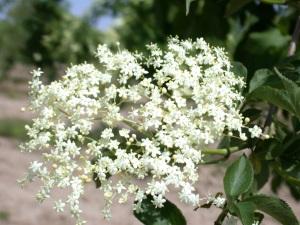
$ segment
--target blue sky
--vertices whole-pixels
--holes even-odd
[[[77,16],[82,16],[90,7],[93,1],[94,0],[68,0],[68,1],[70,4],[70,9],[71,13]],[[108,29],[112,24],[113,20],[114,19],[110,17],[112,16],[105,16],[100,19],[99,20],[96,25],[99,29],[104,30]]]
[[[69,2],[70,6],[70,10],[72,14],[76,16],[80,16],[84,15],[86,11],[90,8],[93,1],[94,0],[66,0]],[[113,23],[113,19],[112,17],[108,15],[109,16],[104,16],[99,19],[96,24],[96,27],[100,29],[101,30],[107,30]],[[6,15],[6,14],[5,10],[4,12],[0,12],[0,19],[5,19]]]
[[[68,1],[70,4],[70,9],[73,14],[79,16],[83,15],[86,10],[88,10],[91,5],[93,1],[91,0],[68,0]]]

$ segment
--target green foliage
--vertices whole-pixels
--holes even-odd
[[[296,217],[290,207],[282,200],[277,198],[264,195],[253,194],[254,189],[250,189],[250,187],[254,178],[254,173],[249,171],[252,171],[251,163],[246,156],[242,156],[235,161],[232,165],[227,168],[224,179],[224,189],[227,196],[227,203],[224,208],[222,212],[228,212],[233,215],[237,216],[241,221],[243,225],[250,225],[254,223],[254,220],[259,221],[263,220],[263,215],[255,211],[257,210],[268,214],[273,217],[277,220],[284,225],[295,225],[299,224]],[[252,158],[252,163],[256,164],[255,163]],[[222,222],[221,220],[216,222]]]
[[[127,1],[119,0],[108,0],[100,1],[95,0],[95,4],[91,8],[91,13],[87,16],[91,22],[102,16],[109,14],[113,14],[120,18],[120,23],[112,29],[118,34],[120,41],[126,48],[133,49],[145,50],[145,44],[153,42],[163,45],[165,44],[168,36],[178,36],[181,38],[194,38],[203,36],[209,41],[220,44],[224,43],[228,26],[227,21],[219,15],[224,15],[225,2],[198,0],[194,1],[174,0],[149,0],[141,1],[131,0]],[[187,17],[185,11],[187,3],[191,3],[190,11]]]
[[[258,141],[255,148],[255,158],[259,163],[264,162],[268,165],[263,171],[271,169],[276,175],[272,182],[273,191],[277,191],[278,184],[287,184],[293,196],[297,199],[299,199],[300,175],[300,171],[299,142],[299,103],[299,75],[297,67],[299,64],[297,57],[293,57],[286,60],[273,70],[263,69],[257,71],[250,82],[249,87],[248,101],[259,100],[266,101],[278,107],[277,110],[283,110],[283,116],[277,115],[273,111],[272,122],[273,120],[272,126],[274,135],[272,139]],[[258,188],[262,186],[259,184]]]
[[[270,87],[264,86],[257,89],[251,94],[251,98],[256,98],[262,100],[267,101],[273,104],[274,105],[279,107],[290,112],[294,112],[294,107],[287,93],[281,90]]]
[[[238,62],[233,62],[232,72],[236,74],[238,76],[242,77],[244,81],[245,80],[246,82],[247,78],[247,69],[242,63]]]
[[[226,194],[228,198],[239,196],[239,195],[248,191],[252,184],[253,180],[253,169],[250,162],[245,156],[241,156],[240,158],[227,168],[224,178],[224,189]]]
[[[264,67],[268,67],[273,65],[277,63],[286,55],[286,51],[291,36],[283,34],[278,28],[270,28],[266,30],[258,32],[253,32],[249,35],[245,44],[244,48],[247,49],[247,54],[243,56],[244,60],[248,62],[248,66],[258,69]]]
[[[249,93],[253,92],[256,89],[262,86],[267,83],[269,84],[274,81],[274,76],[273,72],[268,69],[260,69],[255,72],[254,75],[249,84]]]
[[[275,68],[275,70],[280,78],[284,87],[292,107],[292,111],[289,112],[291,112],[298,117],[299,120],[300,118],[300,100],[299,102],[300,96],[300,87],[299,87],[292,81],[285,77]]]
[[[0,136],[15,138],[21,140],[26,140],[27,136],[26,137],[25,125],[29,123],[28,122],[21,120],[12,119],[6,120],[8,119],[3,119],[1,120],[0,121]]]
[[[270,166],[268,161],[263,159],[261,159],[257,156],[253,154],[251,160],[252,166],[253,164],[254,174],[254,183],[252,188],[257,191],[261,189],[268,181],[270,176],[269,166]]]
[[[287,203],[280,199],[273,197],[262,195],[255,195],[255,196],[247,198],[245,201],[249,203],[251,203],[250,202],[254,204],[256,209],[266,213],[273,217],[281,223],[281,224],[286,225],[297,225],[299,224],[296,217],[289,206],[288,207]]]
[[[249,88],[250,93],[249,98],[255,98],[269,102],[276,106],[288,111],[299,118],[300,118],[300,101],[299,103],[300,95],[300,87],[295,83],[284,76],[275,68],[275,71],[279,79],[282,88],[278,88],[270,87],[276,85],[278,79],[274,79],[274,74],[268,70],[260,70],[256,72],[253,78],[250,83]],[[272,82],[268,82],[269,79]]]
[[[14,65],[18,63],[40,67],[47,71],[50,81],[56,78],[59,65],[74,63],[81,63],[87,60],[91,61],[96,47],[100,40],[101,34],[90,26],[88,23],[68,13],[67,9],[63,0],[47,1],[42,0],[10,1],[8,11],[5,19],[0,22],[0,32],[6,35],[1,35],[0,40],[1,51],[0,56],[0,77],[6,75],[7,71]]]
[[[226,10],[226,15],[230,15],[236,12],[247,4],[251,2],[253,0],[230,0],[228,3]]]
[[[7,221],[9,218],[9,213],[4,211],[0,211],[0,221]]]
[[[259,140],[255,148],[255,154],[253,153],[254,160],[256,164],[260,164],[264,163],[264,168],[259,169],[263,174],[266,170],[268,176],[270,167],[275,174],[272,180],[272,187],[273,191],[277,190],[280,184],[287,184],[293,196],[299,200],[300,174],[299,139],[299,114],[300,110],[299,105],[299,76],[298,67],[299,63],[296,57],[291,57],[284,61],[272,70],[268,69],[261,69],[256,71],[252,79],[249,84],[248,102],[254,99],[266,101],[276,106],[278,110],[283,110],[283,116],[278,116],[274,113],[272,117],[274,133],[274,138],[267,140]],[[298,224],[297,219],[287,204],[283,201],[279,199],[261,195],[256,195],[246,199],[255,203],[256,209],[264,212],[272,216],[283,224]],[[257,184],[262,183],[256,186],[258,191],[267,180],[262,180],[262,177],[256,176],[255,179]]]
[[[254,221],[254,215],[255,205],[251,202],[240,202],[236,204],[238,217],[239,217],[243,225],[252,225]]]
[[[238,47],[246,36],[252,26],[258,22],[258,18],[254,15],[250,13],[246,12],[244,21],[241,19],[231,18],[233,17],[228,18],[229,30],[226,36],[226,44],[225,44],[228,50],[231,57],[233,58],[236,51]]]
[[[143,224],[148,225],[186,225],[186,221],[184,217],[181,212],[174,204],[167,200],[162,208],[155,208],[155,207],[152,202],[152,198],[148,196],[147,198],[142,201],[142,212],[138,212],[134,211],[134,214]]]

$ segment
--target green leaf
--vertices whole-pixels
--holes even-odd
[[[140,212],[133,211],[136,218],[146,225],[186,225],[186,221],[180,210],[174,204],[167,200],[162,208],[157,208],[153,205],[152,200],[154,199],[150,196],[147,196],[147,198],[143,200],[141,205],[142,211]]]
[[[193,0],[186,0],[186,15],[188,15],[190,10],[190,5],[192,1],[195,1]]]
[[[272,77],[274,77],[274,73],[271,70],[267,69],[260,69],[255,72],[254,75],[251,80],[249,84],[249,94],[257,88],[262,86],[267,83],[268,80]]]
[[[275,27],[271,27],[273,28],[269,28],[259,31],[254,29],[253,32],[249,32],[245,37],[241,44],[246,51],[242,53],[243,52],[237,53],[243,58],[243,62],[247,62],[247,68],[251,71],[256,70],[260,68],[272,67],[278,63],[281,59],[285,57],[287,48],[289,44],[290,39],[290,35],[288,35],[280,29]],[[261,21],[259,22],[256,24],[260,24]]]
[[[248,201],[254,203],[256,209],[266,213],[268,214],[284,225],[299,225],[298,221],[296,217],[291,209],[287,203],[282,200],[277,198],[264,195],[256,195],[247,199],[244,201]]]
[[[249,34],[249,38],[248,47],[252,47],[249,51],[255,53],[263,51],[268,51],[270,54],[271,52],[274,54],[278,52],[276,51],[282,48],[286,48],[289,42],[291,37],[288,35],[284,34],[277,28],[272,28],[267,30],[263,32],[253,32]],[[253,44],[257,44],[255,45],[253,46]]]
[[[300,96],[300,88],[296,83],[284,76],[275,68],[275,71],[281,80],[285,88],[290,99],[290,101],[293,107],[293,112],[299,119],[300,117],[300,100],[299,102]]]
[[[254,215],[255,205],[251,202],[240,202],[236,204],[237,209],[238,213],[238,215],[243,225],[252,225],[254,221]]]
[[[228,167],[224,177],[224,188],[225,192],[228,197],[236,197],[239,195],[248,191],[252,184],[254,174],[253,169],[250,162],[247,158],[246,156],[241,156],[241,157]]]
[[[291,56],[283,59],[277,66],[278,70],[287,77],[292,80],[298,84],[300,84],[300,55],[296,54],[298,55]]]
[[[285,88],[288,92],[289,94],[293,95],[296,90],[297,88],[298,90],[298,87],[296,83],[295,83],[291,80],[282,75],[275,67],[275,70],[278,76],[281,80]]]
[[[258,99],[266,101],[276,106],[288,111],[292,113],[294,113],[294,107],[289,97],[288,93],[284,90],[282,90],[274,88],[267,86],[262,86],[258,88],[257,87],[254,91],[253,90],[249,96],[248,94],[248,99]]]
[[[253,1],[251,0],[230,0],[227,6],[226,11],[226,16],[228,16],[236,12],[241,8],[245,6],[247,4]]]
[[[246,82],[247,78],[247,69],[242,63],[238,62],[234,61],[236,62],[233,62],[232,72],[238,76],[242,77]]]
[[[266,161],[262,161],[260,162],[261,164],[261,168],[260,173],[259,171],[256,175],[255,173],[254,179],[255,178],[256,189],[259,190],[266,184],[269,179],[270,174],[269,169],[268,161],[264,160]]]

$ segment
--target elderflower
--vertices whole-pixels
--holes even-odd
[[[262,133],[262,129],[260,128],[256,125],[254,127],[250,128],[249,129],[250,135],[251,133],[251,138],[260,137],[260,136]]]
[[[215,205],[215,206],[219,208],[223,208],[225,206],[226,202],[226,198],[222,197],[222,195],[218,195],[214,197],[210,193],[206,199],[207,200],[206,203],[209,204]]]
[[[226,202],[226,199],[222,197],[219,196],[215,198],[212,204],[219,208],[223,208]]]
[[[63,212],[64,210],[64,208],[66,204],[60,200],[58,202],[57,200],[54,204],[54,207],[53,207],[56,212]]]
[[[26,127],[30,140],[21,146],[23,151],[38,151],[44,155],[40,162],[36,161],[31,164],[27,180],[32,181],[34,177],[39,178],[43,184],[37,196],[41,201],[50,196],[50,190],[56,187],[65,188],[70,191],[66,199],[56,202],[54,208],[58,211],[68,208],[79,224],[83,223],[79,201],[84,192],[84,185],[94,179],[99,185],[104,194],[105,204],[103,211],[105,217],[110,218],[110,206],[114,201],[125,203],[131,194],[134,200],[133,209],[140,212],[143,199],[149,194],[155,207],[162,207],[166,201],[165,196],[171,186],[177,188],[180,200],[196,207],[199,203],[199,196],[194,186],[198,178],[198,166],[202,160],[202,149],[220,140],[225,130],[230,134],[234,131],[245,141],[247,137],[243,130],[244,119],[238,109],[243,97],[239,91],[244,85],[243,79],[232,72],[230,62],[223,49],[210,46],[201,37],[195,41],[188,40],[182,41],[172,37],[164,50],[153,44],[147,46],[149,54],[132,53],[124,49],[114,53],[105,45],[100,45],[97,50],[99,65],[85,64],[75,65],[68,69],[62,79],[46,85],[41,82],[42,70],[34,70],[30,88],[31,108],[37,116],[32,125]],[[250,129],[251,137],[257,137],[261,132],[256,126]],[[222,198],[218,198],[213,202],[220,208],[226,201]],[[138,182],[146,178],[148,183]]]

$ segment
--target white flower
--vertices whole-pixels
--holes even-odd
[[[113,137],[114,137],[114,135],[112,131],[112,129],[108,128],[104,130],[103,129],[101,136],[103,139],[109,139]]]
[[[256,125],[252,128],[249,128],[249,131],[251,135],[251,139],[252,138],[258,137],[256,138],[260,137],[261,133],[262,135],[262,129],[260,128]]]
[[[121,129],[119,132],[120,136],[124,137],[125,138],[129,138],[129,136],[130,130],[126,129]]]
[[[166,201],[164,197],[162,196],[164,195],[154,195],[153,198],[152,202],[155,206],[156,207],[160,208],[164,206],[163,205]]]
[[[106,200],[103,212],[106,218],[110,218],[110,205],[116,200],[123,204],[132,194],[135,201],[132,209],[141,211],[141,202],[148,195],[152,195],[154,206],[162,207],[165,202],[165,196],[171,186],[177,187],[180,201],[196,206],[199,204],[199,195],[196,191],[194,185],[198,179],[198,166],[202,159],[202,150],[209,144],[219,141],[225,130],[229,133],[235,131],[245,141],[247,137],[244,132],[243,117],[239,112],[239,105],[244,98],[238,91],[244,84],[242,78],[230,71],[230,61],[222,49],[209,46],[201,37],[195,41],[170,38],[164,51],[155,44],[148,45],[149,54],[131,53],[125,49],[114,53],[105,45],[100,45],[96,51],[100,66],[85,63],[70,67],[61,80],[45,85],[40,81],[41,70],[34,71],[30,89],[31,102],[30,106],[36,115],[32,125],[26,127],[30,139],[22,145],[22,150],[32,151],[37,150],[43,152],[44,162],[32,162],[27,180],[32,181],[35,176],[41,179],[42,186],[36,197],[41,201],[49,197],[52,189],[56,187],[63,188],[71,187],[66,202],[56,201],[54,208],[61,212],[66,205],[80,225],[84,222],[80,217],[79,199],[84,193],[84,185],[92,180],[95,175]],[[257,137],[262,133],[259,127],[255,126],[249,129],[252,137]],[[216,198],[213,203],[220,208],[224,203],[224,198]],[[136,182],[136,179],[145,179],[150,178],[149,183]]]
[[[214,199],[212,204],[216,205],[218,208],[223,208],[226,202],[226,199],[220,196],[219,196],[215,198]]]
[[[148,139],[142,139],[141,146],[143,146],[145,149],[145,154],[148,155],[152,155],[150,156],[154,157],[161,154],[160,151],[160,150],[152,141],[147,138]]]
[[[34,173],[38,172],[38,170],[39,172],[43,164],[42,162],[34,161],[33,161],[30,166],[29,169]]]
[[[54,210],[57,212],[63,212],[64,210],[64,208],[66,204],[60,200],[58,202],[57,200],[54,204]]]

